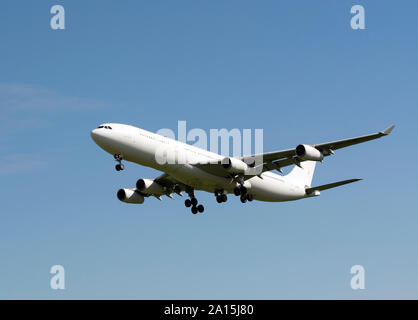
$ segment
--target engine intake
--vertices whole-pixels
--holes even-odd
[[[141,204],[144,202],[144,197],[134,189],[119,189],[117,193],[117,198],[121,201],[126,203],[130,203]]]
[[[324,155],[317,149],[309,145],[301,144],[297,146],[295,151],[297,156],[301,159],[304,160],[318,161],[322,161],[324,157]]]

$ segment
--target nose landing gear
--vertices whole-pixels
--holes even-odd
[[[114,156],[115,160],[119,163],[115,166],[116,171],[120,171],[124,170],[124,165],[122,163],[123,158],[121,154],[115,154]]]

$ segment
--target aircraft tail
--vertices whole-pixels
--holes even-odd
[[[306,188],[310,187],[312,181],[316,163],[316,161],[304,161],[300,163],[300,167],[296,165],[295,166],[291,171],[290,173],[285,176],[287,179],[297,184],[299,184],[305,187]]]

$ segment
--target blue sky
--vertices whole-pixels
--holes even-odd
[[[416,163],[418,80],[417,4],[412,1],[220,1],[55,1],[2,1],[0,13],[0,160],[1,221],[0,226],[0,298],[118,298],[139,299],[178,298],[311,299],[418,298],[417,170]],[[390,137],[342,150],[318,165],[312,184],[317,185],[350,178],[365,178],[361,182],[324,192],[317,198],[288,203],[254,203],[243,205],[235,197],[220,206],[211,194],[199,193],[198,199],[206,206],[205,214],[194,216],[184,207],[183,199],[148,199],[141,207],[120,203],[115,195],[118,188],[134,186],[137,179],[158,176],[157,171],[127,163],[125,172],[115,172],[112,158],[95,145],[89,135],[91,129],[104,122],[128,123],[152,131],[162,128],[177,129],[177,120],[186,120],[189,128],[262,128],[264,132],[264,150],[269,151],[296,146],[300,143],[316,143],[375,132],[393,123],[397,126]],[[49,286],[51,265],[62,264],[66,271],[66,291],[53,291]],[[350,29],[350,6],[361,3],[366,9],[366,31]],[[350,287],[350,267],[358,263],[366,269],[366,290],[353,291]],[[66,29],[55,31],[50,28],[50,7],[61,3],[66,9]]]

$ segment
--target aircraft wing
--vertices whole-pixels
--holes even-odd
[[[276,169],[280,171],[281,168],[298,163],[305,160],[297,158],[295,149],[286,149],[288,150],[283,150],[248,156],[240,157],[241,160],[249,164],[257,158],[262,158],[263,165],[259,173]],[[382,131],[372,134],[352,138],[317,144],[311,144],[311,146],[319,150],[324,156],[328,156],[333,153],[334,150],[369,141],[388,135],[394,129],[394,124],[388,128]]]
[[[298,165],[305,160],[297,157],[295,148],[291,149],[288,149],[241,157],[237,158],[249,164],[254,163],[256,164],[255,170],[251,173],[243,176],[244,180],[260,174],[266,171],[277,170],[281,173],[281,168],[294,164]],[[309,145],[320,151],[324,156],[328,156],[334,153],[334,150],[369,141],[388,135],[394,129],[394,124],[388,128],[382,131],[372,134],[352,138],[317,144],[313,144]],[[232,178],[237,176],[227,172],[221,165],[221,160],[207,163],[199,163],[194,165],[207,172],[219,176],[227,178]]]
[[[166,191],[164,194],[153,194],[153,196],[160,200],[162,200],[160,196],[162,195],[166,195],[167,197],[172,198],[172,193],[175,193],[181,196],[183,196],[180,191],[185,191],[187,187],[187,186],[165,173],[154,179],[154,182],[158,183],[159,185],[163,186]]]
[[[165,173],[154,179],[154,181],[163,186],[167,188],[174,188],[175,185],[179,182],[169,175]]]
[[[325,150],[334,150],[342,148],[361,143],[379,138],[388,135],[392,131],[395,126],[393,125],[388,128],[380,132],[373,134],[352,138],[336,141],[319,144],[313,145],[316,148],[320,150],[322,149]]]

